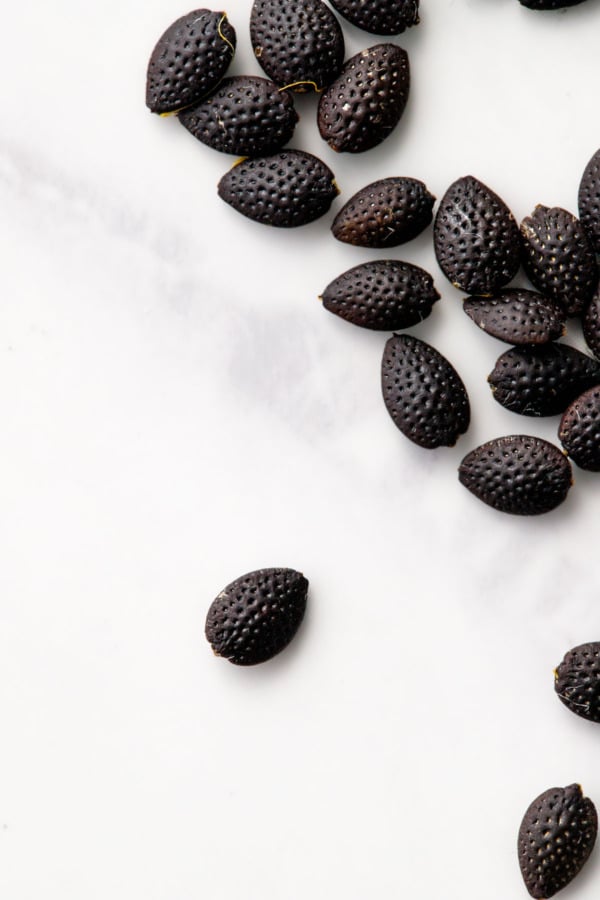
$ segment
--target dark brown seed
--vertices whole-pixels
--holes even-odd
[[[335,218],[332,227],[334,237],[343,242],[357,246],[372,248],[382,248],[395,247],[413,239],[430,224],[435,197],[431,195],[422,181],[407,177],[390,177],[368,185],[352,196]]]
[[[419,23],[419,0],[332,0],[332,4],[337,11],[355,26],[371,33],[382,35],[396,35]]]
[[[465,313],[481,328],[493,337],[511,344],[541,344],[558,339],[564,333],[566,314],[560,305],[553,300],[533,291],[521,289],[505,289],[490,297],[470,297],[465,300],[463,308]]]
[[[494,397],[502,406],[514,412],[529,416],[545,416],[561,414],[580,393],[600,381],[600,363],[570,346],[562,343],[552,343],[535,347],[526,346],[511,348],[499,357],[495,367],[488,378]]]
[[[470,408],[467,393],[463,383],[453,366],[433,347],[411,335],[394,335],[386,342],[382,362],[382,388],[385,405],[394,422],[403,434],[415,443],[424,448],[435,448],[441,446],[453,446],[461,435],[468,429],[470,418]]]
[[[256,59],[269,77],[279,86],[302,92],[309,90],[321,90],[335,79],[342,68],[345,49],[343,34],[338,21],[330,9],[320,0],[254,0],[250,21],[250,36]]]
[[[519,267],[519,234],[518,227],[508,207],[490,188],[472,176],[466,176],[457,180],[449,187],[440,203],[434,224],[434,247],[436,256],[441,269],[454,286],[466,292],[483,295],[495,293],[515,275]]]
[[[518,0],[522,5],[530,9],[537,10],[555,10],[575,6],[585,1],[583,0]]]
[[[596,472],[600,470],[600,385],[596,385],[586,391],[574,400],[567,408],[562,416],[559,428],[559,438],[565,450],[569,456],[580,468]]]
[[[277,654],[287,646],[297,632],[305,613],[308,582],[301,573],[289,568],[269,568],[251,572],[235,580],[220,592],[209,608],[206,620],[205,634],[216,655],[224,657],[236,665],[248,666],[264,662]]]
[[[378,260],[356,266],[339,276],[327,286],[321,298],[326,309],[353,324],[376,330],[393,330],[406,328],[416,324],[426,318],[440,295],[434,286],[432,277],[422,269],[409,263],[392,260]]]
[[[556,694],[565,706],[578,716],[593,722],[600,723],[600,642],[590,642],[575,647],[568,651],[554,673],[555,678],[554,685]]]
[[[596,357],[600,358],[600,288],[599,286],[584,312],[582,319],[583,334],[586,342],[591,351]]]
[[[476,448],[464,457],[459,468],[459,481],[472,493],[483,502],[497,510],[515,515],[536,515],[551,511],[564,501],[572,482],[571,467],[565,455],[555,445],[536,437],[525,435],[511,435],[492,440]]]
[[[598,824],[596,809],[591,799],[583,797],[580,785],[574,783],[564,788],[556,787],[545,791],[530,804],[523,818],[518,834],[518,857],[522,875],[529,894],[538,900],[551,897],[570,883],[581,870],[590,855],[596,839]]]
[[[216,150],[241,156],[267,155],[275,152],[291,139],[298,117],[294,108],[292,96],[288,92],[279,90],[275,84],[267,79],[253,76],[243,76],[224,79],[215,93],[200,103],[180,113],[179,120],[189,132],[201,142]]]
[[[579,186],[578,201],[578,210],[581,223],[596,253],[600,253],[600,148],[589,161],[585,169]]]
[[[593,249],[579,220],[569,212],[559,207],[549,208],[539,204],[530,216],[524,219],[521,226],[523,265],[533,285],[541,292],[557,300],[565,309],[568,315],[580,314],[591,299],[598,282],[598,271]]]
[[[164,114],[177,111],[198,102],[216,88],[223,77],[235,53],[236,35],[224,12],[217,12],[206,9],[197,9],[175,21],[163,34],[154,48],[148,65],[146,91],[146,104],[152,112]]]
[[[298,150],[285,150],[271,156],[242,160],[223,176],[218,186],[219,196],[240,213],[257,222],[278,227],[295,227],[309,223],[326,213],[338,192],[333,173],[321,160],[311,154]]]
[[[358,153],[368,150],[382,142],[393,131],[401,117],[407,101],[410,83],[408,56],[404,50],[392,44],[379,44],[360,52],[346,62],[339,76],[321,95],[318,110],[318,125],[321,136],[335,151]]]

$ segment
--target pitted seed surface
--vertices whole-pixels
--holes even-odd
[[[305,613],[308,582],[301,573],[289,568],[268,568],[249,573],[235,580],[224,589],[211,604],[207,616],[205,629],[206,637],[216,654],[226,658],[234,664],[246,666],[261,663],[273,657],[286,647],[297,632]]]
[[[353,267],[339,276],[327,286],[322,296],[323,305],[327,310],[356,325],[376,330],[393,330],[406,328],[423,320],[430,314],[433,304],[441,297],[434,286],[432,277],[424,270],[409,263],[393,260],[377,260]]]
[[[501,355],[488,378],[494,397],[502,406],[514,412],[529,416],[545,416],[561,414],[580,393],[600,381],[600,363],[570,346],[562,343],[553,343],[535,347],[525,346],[512,348]]]
[[[523,817],[518,836],[518,857],[522,875],[529,894],[538,900],[551,897],[573,880],[588,859],[596,840],[598,824],[596,810],[591,800],[582,796],[581,787],[576,783],[564,788],[552,788],[544,792],[531,803]]]
[[[536,515],[551,511],[564,501],[572,482],[571,467],[565,455],[555,445],[536,437],[525,435],[511,435],[492,440],[476,448],[464,457],[459,468],[459,481],[479,499],[496,510],[517,515]]]
[[[343,65],[345,49],[344,38],[340,25],[332,11],[320,0],[254,0],[250,21],[250,36],[256,59],[268,76],[278,85],[299,91],[316,90],[320,91],[337,77]]]
[[[594,355],[600,359],[600,285],[584,312],[582,319],[583,335],[588,346]]]
[[[598,283],[598,271],[594,251],[579,220],[568,211],[558,207],[549,208],[539,204],[530,216],[524,219],[521,226],[523,265],[531,282],[541,292],[557,300],[565,309],[568,315],[578,315],[590,301]]]
[[[270,80],[252,75],[224,79],[215,93],[199,104],[179,113],[179,120],[190,133],[200,141],[218,151],[243,156],[269,155],[275,152],[291,139],[298,118],[291,94],[281,90]]]
[[[440,202],[434,224],[434,250],[441,269],[454,286],[469,293],[483,295],[495,293],[515,275],[519,267],[520,255],[518,226],[506,204],[487,186],[472,176],[465,176],[454,182],[448,189]]]
[[[321,95],[318,110],[318,127],[322,138],[336,151],[355,153],[366,151],[382,142],[396,126],[404,111],[409,93],[410,77],[408,56],[403,49],[392,44],[385,43],[376,45],[360,52],[346,62],[339,76]]]
[[[464,301],[463,310],[483,331],[498,339],[511,344],[540,344],[555,340],[561,337],[565,329],[566,313],[557,302],[536,292],[523,289],[505,289],[490,297],[471,296]]]
[[[578,210],[581,223],[589,239],[597,254],[600,254],[600,148],[588,162],[581,179],[578,195]]]
[[[565,450],[576,465],[580,468],[595,472],[600,471],[600,384],[597,384],[576,398],[567,408],[562,417],[559,428],[559,438]]]
[[[355,26],[373,34],[386,35],[390,36],[402,33],[409,27],[416,25],[419,21],[419,0],[332,0],[332,5],[341,15]]]
[[[298,150],[286,150],[270,156],[243,160],[227,172],[220,181],[218,187],[219,196],[235,209],[247,217],[261,223],[279,227],[295,227],[311,222],[326,213],[338,192],[332,171],[320,160],[311,154]]]
[[[236,33],[223,12],[217,12],[206,9],[197,9],[175,21],[162,35],[151,54],[147,72],[146,95],[146,104],[153,113],[174,112],[198,102],[216,88],[223,77],[235,53]]]
[[[468,428],[470,420],[470,405],[465,387],[457,372],[447,359],[430,345],[410,335],[394,335],[386,342],[382,362],[382,388],[385,405],[395,424],[405,436],[420,446],[427,448],[454,445],[458,439]]]
[[[578,716],[593,722],[600,723],[600,642],[589,642],[572,648],[565,655],[562,661],[555,671],[555,679],[554,686],[558,697],[565,706]]]
[[[409,177],[390,177],[369,184],[352,196],[336,216],[331,229],[335,238],[345,243],[363,247],[378,248],[394,247],[411,240],[423,231],[432,222],[432,211],[435,198],[427,189],[423,182]]]

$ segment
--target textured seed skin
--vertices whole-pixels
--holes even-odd
[[[320,160],[311,154],[298,150],[285,150],[271,156],[242,160],[226,173],[220,181],[218,187],[219,196],[240,213],[257,222],[278,227],[294,227],[310,223],[327,212],[338,191],[332,171]]]
[[[481,328],[492,336],[507,343],[519,345],[528,344],[543,344],[557,339],[563,335],[565,328],[566,313],[558,303],[536,292],[523,289],[505,289],[490,297],[473,296],[466,299],[463,306],[464,312]]]
[[[217,12],[206,9],[197,9],[176,20],[163,34],[157,43],[151,55],[147,71],[146,94],[146,104],[153,113],[167,113],[174,112],[198,102],[216,88],[223,77],[235,53],[236,33],[223,12]]]
[[[419,0],[363,0],[332,0],[332,5],[346,19],[357,27],[374,34],[391,36],[403,33],[406,29],[419,23]]]
[[[585,168],[580,182],[578,196],[578,210],[581,223],[597,254],[600,254],[600,148],[591,158]]]
[[[408,56],[404,50],[394,45],[385,43],[373,46],[356,54],[346,62],[339,76],[321,95],[318,108],[318,126],[321,136],[334,151],[356,153],[363,152],[377,145],[387,138],[399,122],[406,105],[410,84],[410,77]]]
[[[432,277],[424,270],[409,263],[393,260],[377,260],[356,266],[343,273],[331,282],[324,291],[321,298],[326,309],[353,324],[375,330],[393,330],[407,328],[423,320],[431,313],[432,305],[441,297],[434,286]]]
[[[497,194],[479,180],[470,175],[462,177],[451,184],[440,202],[434,224],[434,250],[441,269],[454,286],[466,292],[481,295],[493,294],[514,277],[520,265],[519,229],[509,209]]]
[[[256,156],[273,154],[291,139],[298,118],[290,92],[279,90],[274,83],[264,78],[249,75],[224,79],[215,93],[200,103],[181,112],[178,118],[182,125],[198,140],[215,150],[240,156]]]
[[[600,363],[570,346],[562,343],[553,343],[536,347],[525,346],[512,348],[500,356],[488,378],[494,397],[502,406],[514,412],[529,416],[547,416],[561,414],[580,393],[600,381]]]
[[[298,571],[288,568],[267,568],[251,572],[237,579],[223,589],[210,606],[206,619],[205,634],[216,655],[224,657],[236,665],[249,666],[264,662],[277,654],[287,646],[297,632],[305,613],[308,585],[307,579]]]
[[[342,30],[334,14],[321,0],[254,0],[250,21],[250,36],[256,59],[268,76],[279,86],[302,92],[309,90],[321,90],[335,79],[343,66],[345,47]]]
[[[596,357],[600,358],[600,286],[596,291],[592,299],[586,308],[582,318],[583,335],[588,346],[592,352]]]
[[[559,438],[565,450],[574,463],[580,468],[596,472],[600,471],[600,383],[580,395],[568,406],[563,415],[559,427]]]
[[[545,791],[532,802],[523,817],[518,836],[518,857],[522,875],[529,894],[535,899],[550,898],[573,880],[588,859],[595,843],[598,825],[596,810],[592,800],[583,797],[580,785],[573,784],[564,788],[556,787]]]
[[[556,694],[564,705],[578,716],[593,722],[600,723],[600,642],[589,642],[574,647],[567,652],[554,674],[554,686]]]
[[[559,207],[549,208],[539,204],[530,216],[525,218],[521,224],[523,266],[530,280],[538,290],[562,304],[569,315],[579,315],[591,299],[598,282],[598,270],[593,249],[580,222],[573,214]]]
[[[382,390],[385,405],[394,422],[403,434],[419,446],[430,449],[442,446],[454,446],[459,437],[468,429],[470,418],[470,406],[466,390],[462,381],[454,368],[436,349],[411,335],[394,335],[386,342],[382,362]]]
[[[525,435],[511,435],[498,438],[481,445],[465,456],[459,467],[459,481],[481,501],[499,511],[517,515],[536,515],[551,511],[564,501],[572,482],[571,467],[565,455],[555,445],[536,437]]]
[[[518,0],[522,5],[530,9],[537,10],[555,10],[578,5],[585,0]]]
[[[334,219],[331,230],[337,240],[356,246],[380,249],[398,246],[413,239],[430,224],[435,197],[429,192],[423,182],[409,177],[390,177],[369,184],[351,197]]]

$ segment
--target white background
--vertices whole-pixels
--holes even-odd
[[[538,202],[574,210],[582,168],[600,144],[598,32],[600,3],[591,0],[563,13],[530,12],[513,0],[422,0],[422,24],[397,39],[410,55],[413,79],[408,108],[396,132],[380,147],[361,156],[336,156],[317,136],[314,96],[297,99],[302,119],[292,144],[319,154],[334,170],[342,193],[328,217],[298,231],[268,229],[240,217],[216,196],[216,183],[233,161],[195,142],[176,120],[150,116],[144,105],[145,63],[161,31],[187,10],[173,0],[107,0],[100,4],[34,2],[11,5],[3,22],[0,182],[2,274],[0,300],[1,493],[0,634],[0,895],[8,900],[360,900],[383,897],[527,898],[516,860],[517,829],[528,802],[548,787],[578,782],[600,806],[600,728],[571,715],[554,696],[552,671],[571,645],[600,638],[597,532],[600,477],[579,472],[566,504],[548,516],[526,519],[499,514],[477,501],[456,481],[457,464],[473,446],[501,434],[525,432],[556,440],[557,419],[531,420],[507,412],[493,401],[485,378],[505,346],[480,332],[461,311],[461,295],[446,282],[433,258],[431,231],[392,254],[430,269],[444,298],[414,333],[434,343],[458,367],[472,397],[472,427],[453,450],[423,451],[397,432],[380,398],[379,367],[385,336],[355,328],[323,311],[316,296],[344,269],[382,254],[339,245],[328,232],[333,213],[363,184],[392,174],[422,178],[439,199],[452,180],[471,173],[500,193],[520,221]],[[213,657],[202,633],[208,605],[225,584],[250,569],[280,565],[301,569],[310,580],[309,610],[300,634],[284,655],[256,669],[239,669]],[[259,73],[247,37],[250,0],[232,0],[226,10],[239,35],[231,74]],[[600,890],[599,849],[563,897],[591,900]],[[347,25],[348,54],[381,41]]]

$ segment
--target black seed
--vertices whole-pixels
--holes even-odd
[[[343,242],[357,246],[373,248],[383,248],[394,247],[411,240],[419,234],[430,224],[435,197],[431,195],[422,181],[406,177],[391,177],[369,184],[352,196],[335,218],[332,227],[334,237]]]
[[[201,9],[191,12],[175,21],[163,34],[153,50],[147,69],[146,104],[154,114],[174,112],[198,102],[216,88],[223,77],[234,55],[236,42],[236,34],[225,13]]]
[[[600,363],[570,346],[562,343],[553,343],[534,347],[527,346],[511,348],[499,357],[495,367],[488,378],[494,397],[502,406],[514,412],[529,416],[546,416],[561,414],[571,401],[583,391],[600,381]]]
[[[600,149],[592,156],[585,169],[579,186],[578,201],[578,210],[581,223],[596,252],[600,254]]]
[[[600,471],[600,385],[596,385],[586,391],[578,397],[568,406],[563,415],[559,427],[559,438],[565,450],[569,456],[580,468],[592,471]]]
[[[268,568],[248,573],[229,584],[212,603],[207,614],[205,630],[206,637],[216,654],[226,658],[234,664],[246,666],[261,663],[271,658],[285,648],[297,632],[305,613],[308,582],[301,573],[289,568]]]
[[[600,642],[590,642],[575,647],[568,651],[554,673],[555,677],[554,685],[555,691],[564,705],[577,715],[593,722],[600,723]]]
[[[565,309],[568,315],[575,315],[581,312],[591,299],[598,282],[598,272],[594,251],[579,220],[569,212],[559,207],[549,208],[538,204],[531,216],[525,218],[521,224],[523,265],[533,285],[541,292],[557,300]]]
[[[384,402],[389,413],[396,425],[405,436],[420,446],[427,448],[443,446],[453,446],[461,435],[468,429],[470,418],[470,408],[467,393],[463,383],[453,366],[435,348],[410,335],[394,335],[386,342],[382,362],[382,387]]]
[[[552,788],[544,792],[531,803],[523,817],[518,836],[518,857],[522,875],[529,894],[538,900],[551,897],[571,882],[580,871],[590,855],[596,839],[598,826],[596,810],[592,800],[583,797],[580,785],[574,784],[564,788]]]
[[[432,277],[422,269],[412,264],[393,260],[377,260],[359,265],[345,272],[329,284],[323,293],[322,298],[324,307],[347,321],[360,326],[376,330],[393,330],[406,328],[419,322],[429,315],[433,305],[440,297],[434,286]]]
[[[386,35],[396,35],[419,23],[419,0],[331,0],[332,4],[337,11],[355,26],[373,34]]]
[[[298,91],[321,90],[336,78],[343,65],[345,46],[341,28],[334,14],[321,0],[254,0],[250,21],[250,36],[256,59],[268,76],[278,85]]]
[[[278,227],[295,227],[311,222],[327,212],[338,191],[332,172],[322,161],[308,153],[297,150],[286,150],[271,156],[244,160],[235,165],[220,181],[218,187],[219,196],[243,215],[258,222]]]
[[[382,142],[393,130],[402,116],[409,94],[410,78],[408,56],[401,48],[391,44],[379,44],[358,53],[346,62],[339,76],[325,91],[321,96],[318,109],[318,127],[322,138],[336,151],[355,153],[366,151]]]
[[[538,293],[522,289],[505,289],[490,297],[470,297],[465,300],[463,308],[465,313],[481,328],[493,337],[511,344],[541,344],[558,339],[564,333],[566,314],[557,302]]]
[[[596,357],[600,358],[600,288],[598,288],[585,310],[582,319],[583,334],[586,342],[591,351]]]
[[[530,9],[537,10],[555,10],[575,6],[585,1],[583,0],[518,0],[522,5]]]
[[[459,468],[459,481],[472,493],[483,502],[499,511],[519,515],[534,515],[549,512],[564,501],[572,482],[571,467],[565,455],[555,445],[536,437],[525,435],[512,435],[495,439],[477,447],[464,457]]]
[[[241,156],[255,156],[272,154],[290,140],[298,119],[290,92],[280,90],[273,82],[261,77],[245,76],[224,79],[215,93],[200,103],[180,113],[179,120],[190,133],[200,141],[216,150]]]
[[[440,268],[455,287],[473,294],[493,294],[515,275],[519,267],[519,234],[518,227],[508,207],[490,188],[472,176],[466,176],[457,180],[449,187],[440,203],[434,224],[434,249]]]

